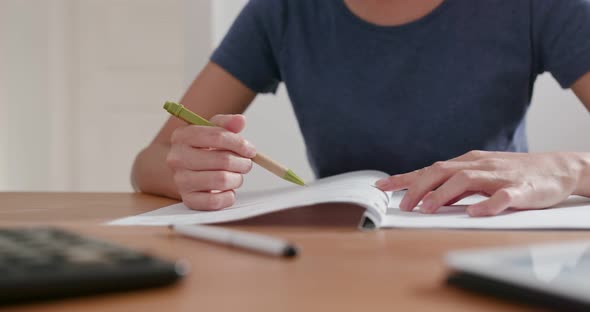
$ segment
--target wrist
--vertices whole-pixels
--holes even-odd
[[[590,197],[590,153],[580,153],[578,159],[579,166],[579,170],[577,182],[577,186],[575,192],[572,194],[588,197]]]
[[[166,157],[170,147],[161,143],[152,143],[138,154],[135,160],[132,171],[132,184],[135,191],[151,194],[163,196],[175,199],[181,199],[173,179],[173,172],[165,165],[166,161]]]

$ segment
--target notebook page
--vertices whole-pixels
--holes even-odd
[[[497,216],[476,218],[468,216],[465,210],[467,205],[482,200],[481,197],[469,197],[463,200],[456,205],[441,208],[436,214],[421,214],[417,209],[412,212],[401,211],[397,206],[394,199],[381,223],[381,227],[410,228],[433,228],[456,229],[590,229],[590,198],[572,196],[562,203],[550,209],[534,210],[508,210]]]
[[[191,210],[182,203],[172,205],[153,211],[135,216],[123,218],[109,222],[110,225],[158,225],[181,224],[201,224],[225,222],[243,219],[285,209],[322,203],[335,202],[353,203],[369,209],[377,210],[384,214],[388,206],[388,195],[372,185],[386,174],[375,171],[359,171],[335,176],[319,180],[311,183],[307,187],[293,186],[282,189],[251,192],[237,192],[237,201],[235,205],[224,210],[207,212]]]

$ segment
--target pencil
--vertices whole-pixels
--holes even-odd
[[[291,170],[259,152],[252,158],[253,162],[259,165],[280,178],[298,185],[305,186],[305,182]],[[172,102],[166,102],[164,105],[164,109],[174,116],[179,118],[190,124],[204,126],[216,126],[207,120],[191,111],[180,104]]]

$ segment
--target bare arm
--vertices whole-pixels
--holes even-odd
[[[590,72],[588,72],[582,77],[578,80],[576,82],[572,87],[572,89],[588,110],[590,113]]]
[[[181,101],[183,105],[208,119],[217,114],[242,114],[257,94],[248,88],[230,74],[217,65],[209,62],[190,86]],[[171,117],[164,125],[150,145],[140,152],[135,160],[132,171],[132,183],[135,190],[180,199],[180,195],[173,180],[173,172],[166,164],[166,158],[171,146],[171,136],[175,129],[186,125],[185,123],[175,118]]]

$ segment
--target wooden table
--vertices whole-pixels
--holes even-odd
[[[287,260],[265,256],[175,236],[163,227],[109,227],[100,225],[103,221],[144,212],[173,203],[172,200],[140,194],[109,193],[0,193],[0,225],[8,226],[50,224],[72,229],[96,237],[110,240],[169,259],[184,259],[191,264],[191,273],[179,283],[169,287],[16,306],[0,307],[2,311],[461,311],[527,311],[529,307],[466,292],[444,285],[447,272],[442,260],[447,251],[460,248],[495,246],[518,243],[590,238],[590,232],[461,231],[389,230],[364,232],[355,228],[360,212],[355,206],[331,206],[303,209],[230,225],[236,228],[279,236],[293,241],[303,250],[299,258]]]

